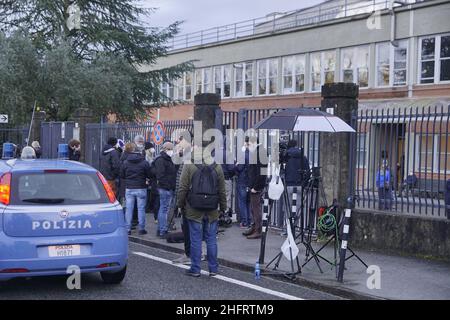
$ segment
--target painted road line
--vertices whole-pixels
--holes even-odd
[[[284,299],[291,300],[304,300],[304,299],[294,296],[280,292],[249,283],[221,275],[217,275],[213,277],[213,278],[244,287]],[[133,254],[150,259],[156,261],[173,266],[184,269],[188,269],[191,267],[184,265],[178,264],[174,264],[172,261],[152,255],[141,252],[133,252]],[[210,274],[202,269],[201,274],[206,275]]]

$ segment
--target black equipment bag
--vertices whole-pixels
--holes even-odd
[[[210,165],[196,165],[198,170],[193,174],[191,182],[191,188],[188,197],[188,202],[190,206],[194,209],[201,210],[213,210],[217,209],[219,204],[218,185],[218,176],[215,168],[216,164]]]
[[[183,232],[176,232],[174,233],[168,233],[166,237],[166,241],[169,243],[183,243],[184,241],[184,236]]]

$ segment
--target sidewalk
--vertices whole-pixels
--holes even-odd
[[[368,289],[365,283],[370,275],[366,273],[366,268],[354,257],[347,261],[343,284],[336,281],[335,268],[322,260],[320,264],[324,272],[322,275],[313,259],[302,270],[302,274],[297,276],[296,282],[302,285],[352,299],[368,299],[372,298],[393,299],[450,299],[450,264],[446,263],[413,258],[393,256],[364,251],[354,250],[368,265],[376,265],[380,267],[381,273],[381,289]],[[218,243],[220,264],[238,268],[249,271],[249,277],[253,277],[253,268],[259,256],[260,246],[260,240],[249,240],[242,236],[242,230],[235,223],[232,227],[224,228],[224,232],[219,234]],[[147,228],[148,234],[144,236],[138,236],[135,230],[130,237],[130,241],[144,244],[178,253],[184,252],[184,244],[171,244],[166,241],[156,237],[156,225],[152,216],[147,215]],[[271,230],[268,234],[266,246],[265,263],[269,262],[280,252],[280,248],[285,239],[278,231]],[[273,264],[267,269],[262,265],[263,273],[277,276],[281,279],[287,279],[282,275],[291,269],[289,261],[283,257],[277,273],[272,271]],[[322,250],[321,255],[331,261],[333,260],[333,249],[332,244]],[[299,254],[300,264],[304,264],[305,256],[305,246],[299,245],[300,252]],[[319,248],[323,243],[313,243],[314,250]],[[181,230],[177,220],[177,232]],[[347,256],[351,253],[347,250]]]

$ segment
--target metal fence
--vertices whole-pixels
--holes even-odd
[[[132,142],[137,135],[143,135],[146,141],[151,141],[151,138],[154,122],[146,122],[144,123],[135,123],[107,124],[103,123],[97,124],[86,124],[85,162],[98,169],[99,167],[102,148],[110,137],[114,137],[121,139],[125,142]],[[178,120],[176,121],[164,121],[165,133],[165,140],[173,141],[178,132],[186,130],[192,132],[193,128],[193,120]],[[156,146],[157,152],[159,151],[160,146]]]
[[[364,109],[355,114],[353,119],[357,124],[357,129],[355,155],[356,169],[354,173],[355,193],[358,199],[357,205],[358,209],[364,209],[439,218],[446,218],[444,194],[445,196],[446,181],[450,178],[450,170],[449,105],[448,106],[384,109]],[[87,124],[86,129],[86,162],[98,169],[101,149],[111,135],[126,141],[132,141],[137,134],[144,135],[147,141],[151,141],[153,122],[139,124]],[[226,129],[239,129],[248,130],[277,109],[242,109],[238,112],[225,111],[221,112],[223,134],[226,135]],[[282,144],[292,139],[297,140],[298,146],[304,150],[312,168],[320,166],[320,134],[312,132],[286,132],[279,132]],[[180,121],[164,121],[166,132],[166,140],[175,140],[185,129],[193,134],[193,120],[182,120]],[[281,204],[276,204],[271,217],[271,226],[283,227],[284,216]],[[242,150],[235,135],[226,137],[227,147],[234,148],[235,155]],[[273,137],[269,131],[259,137],[271,153],[270,147]]]
[[[360,110],[357,115],[358,125],[356,153],[356,194],[359,198],[358,207],[362,208],[439,218],[446,218],[445,201],[446,182],[450,177],[450,147],[449,128],[450,106],[433,106],[385,110]]]
[[[26,146],[28,137],[29,130],[29,126],[18,126],[20,127],[8,128],[0,128],[0,156],[2,153],[3,147],[3,143],[8,142],[14,143],[15,144],[21,148],[21,147]]]
[[[302,26],[318,24],[326,21],[358,15],[364,14],[368,15],[374,12],[389,9],[392,1],[394,7],[398,7],[404,5],[390,0],[375,0],[363,2],[359,0],[342,0],[338,2],[326,2],[315,7],[299,10],[295,10],[281,13],[277,12],[266,16],[203,30],[196,32],[185,34],[175,36],[169,44],[169,50],[175,50],[238,39],[238,38],[279,31]],[[410,3],[422,2],[428,0],[409,0],[403,2]]]

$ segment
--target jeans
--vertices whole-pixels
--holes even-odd
[[[392,190],[389,188],[378,188],[379,204],[379,210],[391,210],[392,208],[393,197],[392,196]]]
[[[191,265],[190,272],[200,274],[201,268],[202,240],[205,240],[207,245],[207,257],[209,272],[218,273],[218,267],[217,254],[218,250],[217,245],[217,238],[218,220],[210,223],[207,217],[204,217],[201,223],[188,219],[189,228],[191,245],[190,251]]]
[[[160,235],[163,235],[167,233],[168,229],[167,220],[169,211],[174,194],[173,190],[168,190],[160,188],[158,188],[159,195],[160,201],[160,205],[158,213],[158,230]]]
[[[226,178],[225,183],[226,196],[227,202],[227,206],[228,212],[233,212],[232,207],[233,209],[232,196],[233,180],[229,179],[227,180]]]
[[[147,195],[147,189],[126,189],[125,193],[126,201],[126,226],[129,232],[131,229],[131,224],[135,203],[137,201],[138,216],[139,226],[139,230],[145,230],[145,210]]]
[[[238,185],[237,187],[238,191],[238,200],[240,216],[240,222],[248,227],[251,223],[250,213],[249,206],[249,199],[247,189],[247,187],[242,185]]]

